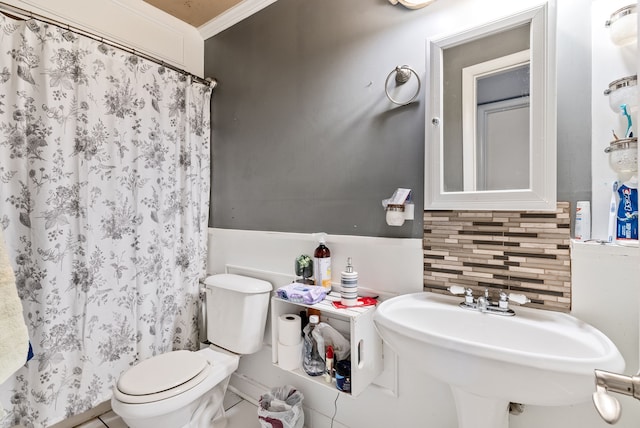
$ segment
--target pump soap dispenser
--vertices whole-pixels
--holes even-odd
[[[345,271],[341,272],[341,303],[346,306],[355,306],[357,303],[358,293],[358,273],[353,270],[352,261],[351,256],[347,260],[347,265]]]

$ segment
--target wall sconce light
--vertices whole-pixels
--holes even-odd
[[[436,0],[388,0],[391,4],[395,5],[399,3],[406,7],[406,8],[413,9],[419,9],[427,6],[435,1]]]

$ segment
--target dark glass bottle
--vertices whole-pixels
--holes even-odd
[[[320,243],[314,252],[314,266],[313,268],[315,276],[315,285],[324,287],[328,294],[331,290],[331,254],[329,249],[326,245],[326,234],[322,233],[317,234]]]

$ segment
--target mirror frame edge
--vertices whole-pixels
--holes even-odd
[[[555,211],[557,207],[557,152],[556,27],[556,0],[549,0],[529,9],[451,34],[426,40],[426,76],[429,81],[425,119],[425,157],[424,210],[524,210]],[[465,192],[443,192],[444,171],[442,167],[443,155],[441,148],[443,137],[443,128],[441,120],[443,99],[442,78],[442,50],[458,44],[520,25],[531,21],[532,81],[532,88],[540,87],[535,101],[544,107],[532,113],[531,140],[531,157],[530,189]],[[432,120],[438,120],[439,124],[433,124]]]

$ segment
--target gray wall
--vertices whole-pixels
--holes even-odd
[[[558,6],[557,53],[557,100],[558,118],[557,122],[558,148],[558,200],[572,201],[572,217],[575,213],[575,202],[581,200],[591,200],[591,86],[591,0],[557,0]],[[593,102],[602,102],[601,98]]]
[[[333,234],[422,238],[422,227],[424,156],[424,90],[413,104],[401,108],[388,101],[384,93],[384,80],[395,66],[407,64],[415,69],[424,82],[426,30],[423,25],[430,8],[410,11],[382,0],[281,0],[205,42],[205,75],[220,79],[212,101],[212,199],[210,226],[222,228],[296,232],[324,231]],[[559,22],[576,28],[558,32],[559,154],[558,200],[590,199],[590,138],[590,52],[573,45],[590,39],[588,0],[560,1]],[[381,200],[390,196],[397,187],[413,188],[417,218],[401,227],[386,226]],[[409,95],[416,86],[400,91],[397,97]]]

